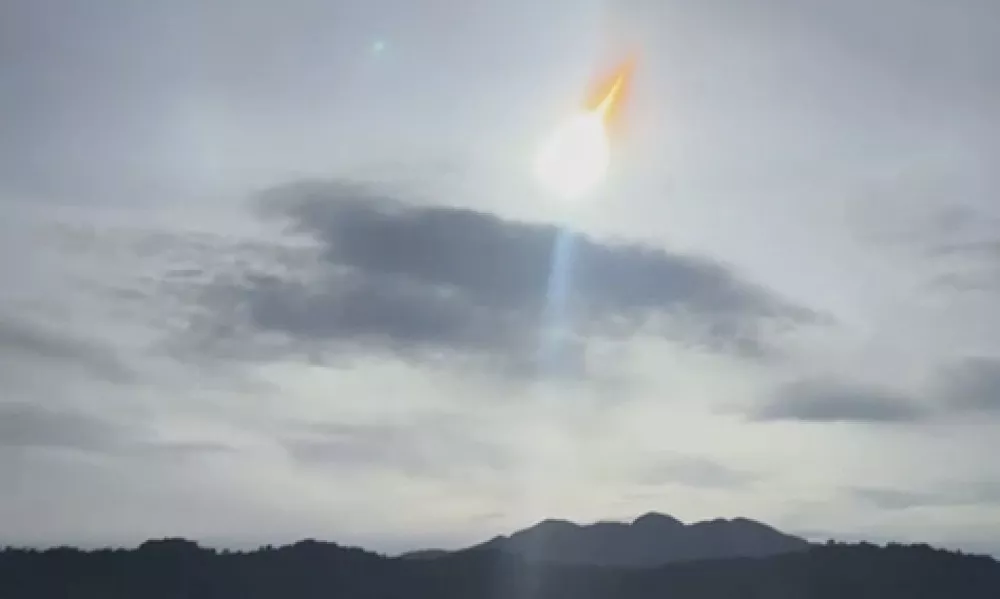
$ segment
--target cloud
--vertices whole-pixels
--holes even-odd
[[[826,379],[805,379],[782,385],[770,400],[756,412],[755,417],[760,420],[791,420],[813,422],[863,422],[884,423],[917,421],[924,416],[924,410],[907,396],[885,388]]]
[[[920,261],[921,271],[927,274],[927,291],[963,294],[993,294],[1000,290],[1000,218],[990,209],[955,203],[953,188],[941,191],[949,199],[936,202],[936,209],[927,211],[919,225],[907,231],[900,241],[917,250],[912,256]],[[959,183],[953,182],[952,188]]]
[[[949,406],[963,410],[1000,411],[1000,359],[989,357],[971,357],[944,368],[938,381],[938,391]]]
[[[958,242],[949,242],[931,248],[930,253],[938,270],[931,278],[929,285],[931,289],[957,292],[996,293],[1000,288],[1000,241],[992,239],[975,239]]]
[[[107,381],[118,382],[130,380],[133,374],[114,352],[98,344],[21,319],[17,320],[0,315],[0,355],[6,356],[9,361],[19,358],[34,360],[41,360],[53,364],[77,366]]]
[[[772,334],[784,327],[815,321],[818,316],[742,279],[728,267],[706,259],[629,244],[602,242],[555,226],[517,222],[466,209],[409,205],[356,184],[307,182],[284,186],[263,195],[263,213],[288,224],[289,231],[313,241],[317,254],[308,267],[246,268],[219,276],[208,297],[215,298],[214,315],[202,330],[241,332],[274,339],[280,346],[382,350],[413,359],[460,356],[486,358],[506,368],[531,370],[547,340],[555,342],[564,356],[580,356],[589,337],[623,337],[642,329],[690,345],[758,357],[771,351]]]
[[[176,456],[190,454],[202,454],[229,449],[219,444],[161,441],[143,427],[130,426],[70,409],[55,409],[32,403],[0,403],[0,448],[15,449],[59,449],[111,455]]]
[[[101,451],[117,446],[121,438],[121,430],[107,422],[75,413],[56,411],[35,405],[19,404],[0,404],[0,446],[10,448],[23,448],[42,447],[91,451]]]
[[[930,491],[917,491],[900,489],[860,487],[851,489],[850,494],[854,497],[882,509],[893,510],[913,508],[982,505],[1000,505],[1000,483],[993,481],[981,481],[977,483],[953,485],[949,488]]]
[[[321,424],[304,427],[298,434],[285,439],[284,445],[294,459],[311,466],[339,470],[352,469],[370,472],[374,469],[395,470],[412,476],[423,477],[467,479],[471,476],[507,470],[514,465],[514,456],[501,447],[462,432],[458,423],[447,417],[428,418],[424,417],[405,424]]]
[[[639,482],[650,485],[675,484],[700,488],[739,488],[748,486],[757,480],[757,476],[749,472],[731,467],[713,460],[701,457],[678,455],[655,460],[649,465],[644,467]]]
[[[954,504],[955,500],[942,493],[920,492],[896,489],[876,488],[856,488],[851,490],[851,495],[864,502],[885,510],[896,510],[920,507],[945,506]]]
[[[982,239],[980,240],[970,240],[962,242],[945,243],[932,249],[932,255],[940,257],[969,257],[980,258],[992,261],[1000,261],[1000,240],[994,239]]]

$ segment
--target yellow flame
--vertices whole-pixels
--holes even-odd
[[[617,102],[625,81],[626,73],[620,73],[615,80],[611,88],[603,100],[602,100],[595,111],[600,114],[602,118],[606,117],[610,112]]]

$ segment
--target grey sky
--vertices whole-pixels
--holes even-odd
[[[475,542],[546,517],[592,520],[664,511],[685,520],[746,515],[788,530],[922,541],[1000,553],[998,398],[1000,378],[1000,182],[993,167],[1000,152],[1000,8],[991,0],[840,2],[813,0],[505,0],[235,1],[7,0],[0,13],[0,458],[2,543],[132,543],[153,535],[183,535],[233,545],[321,536],[386,550]],[[535,145],[609,63],[632,49],[640,56],[623,140],[606,187],[577,205],[548,198],[531,177]],[[565,298],[552,304],[551,248],[572,229]]]

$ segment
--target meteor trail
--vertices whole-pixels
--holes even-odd
[[[602,116],[606,116],[611,108],[615,105],[616,102],[624,82],[624,75],[621,75],[616,79],[614,84],[604,99],[597,108],[597,110]]]
[[[606,124],[610,125],[617,119],[628,89],[634,67],[634,59],[629,59],[618,66],[594,91],[585,106],[589,110],[601,114]]]
[[[610,133],[617,121],[633,67],[633,61],[629,60],[617,68],[608,79],[598,86],[584,104],[583,109],[570,117],[545,140],[541,147],[536,164],[536,169],[540,182],[551,192],[563,198],[572,199],[582,196],[596,187],[603,181],[610,162]]]

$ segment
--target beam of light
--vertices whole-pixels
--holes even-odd
[[[545,309],[542,318],[538,365],[540,370],[550,374],[564,370],[567,359],[565,346],[572,329],[569,311],[569,300],[571,288],[571,271],[575,237],[573,231],[565,227],[558,227],[554,239],[547,287]]]

